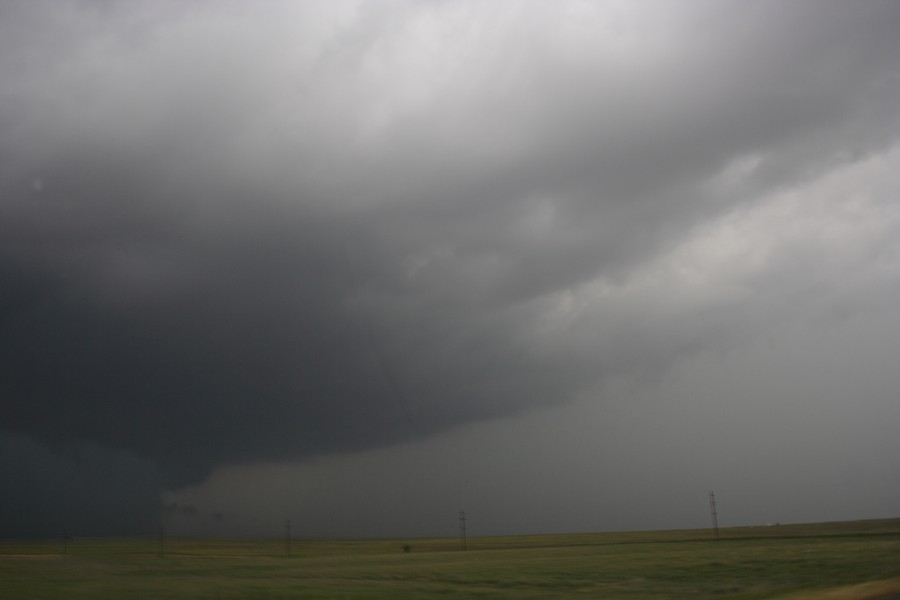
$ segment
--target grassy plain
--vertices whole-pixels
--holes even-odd
[[[162,558],[158,539],[77,539],[64,548],[62,540],[0,542],[0,598],[20,599],[191,598],[205,599],[270,598],[424,599],[433,598],[560,598],[659,599],[682,598],[879,600],[900,598],[900,519],[722,529],[719,541],[711,539],[709,531],[697,530],[472,538],[463,552],[456,539],[379,540],[294,540],[289,558],[283,540],[167,539]]]

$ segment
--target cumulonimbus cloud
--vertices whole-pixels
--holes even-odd
[[[172,486],[199,480],[212,466],[370,448],[569,398],[609,373],[659,369],[722,334],[759,325],[741,293],[699,317],[710,301],[653,277],[654,268],[677,272],[671,257],[707,257],[696,241],[733,216],[876,156],[896,164],[898,77],[897,6],[891,3],[659,3],[402,2],[126,4],[74,1],[5,3],[0,36],[0,388],[3,429],[55,445],[87,442],[159,463]],[[861,205],[873,215],[883,209],[883,189]],[[749,271],[769,283],[770,270]],[[704,275],[729,277],[712,267]]]

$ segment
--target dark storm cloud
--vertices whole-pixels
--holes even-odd
[[[0,377],[2,429],[56,448],[93,444],[158,464],[170,486],[197,481],[214,465],[372,448],[570,397],[609,373],[656,370],[712,338],[757,322],[752,318],[692,319],[656,314],[654,298],[643,297],[609,313],[595,311],[563,329],[554,324],[579,286],[624,284],[640,268],[673,248],[705,222],[780,189],[787,189],[896,144],[900,16],[895,3],[660,3],[630,7],[567,3],[303,3],[130,3],[84,2],[6,2],[0,10]]]

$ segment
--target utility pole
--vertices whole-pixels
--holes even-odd
[[[286,519],[284,523],[285,531],[285,541],[286,555],[289,559],[291,556],[291,529],[290,520]]]
[[[712,523],[715,539],[718,541],[719,537],[718,516],[717,513],[715,495],[714,491],[710,491],[709,494],[710,511],[711,515]]]
[[[462,550],[467,550],[467,541],[466,518],[465,511],[460,509],[459,514],[459,520],[460,536],[461,546]]]

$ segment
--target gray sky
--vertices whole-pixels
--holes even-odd
[[[65,528],[85,534],[151,531],[161,517],[172,530],[189,533],[277,532],[286,517],[310,535],[452,535],[458,509],[468,510],[473,534],[706,526],[708,489],[718,492],[723,525],[898,516],[900,315],[900,4],[890,1],[632,2],[520,1],[124,2],[89,0],[13,0],[0,4],[0,481],[0,535],[53,535]]]

